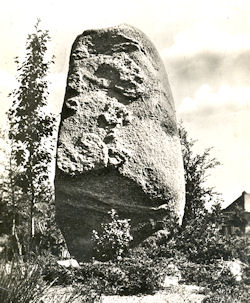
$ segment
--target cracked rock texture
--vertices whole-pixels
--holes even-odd
[[[72,48],[64,103],[62,111],[57,153],[57,163],[55,184],[56,194],[57,219],[72,255],[81,259],[91,256],[91,235],[93,229],[98,229],[101,223],[107,220],[107,212],[113,207],[121,217],[130,219],[135,245],[161,228],[164,218],[171,213],[175,214],[181,222],[184,210],[184,175],[180,144],[178,136],[173,98],[164,66],[154,46],[142,32],[128,25],[122,25],[106,29],[85,31],[76,38]]]

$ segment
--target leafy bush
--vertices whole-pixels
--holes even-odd
[[[118,259],[124,256],[128,251],[129,245],[133,238],[130,233],[130,227],[129,220],[125,219],[121,220],[114,209],[109,212],[111,219],[111,223],[102,223],[99,232],[94,230],[92,240],[94,253],[97,260],[108,261],[106,260]]]
[[[48,255],[42,259],[43,265],[44,263],[42,274],[44,281],[49,282],[53,282],[53,285],[57,285],[66,286],[71,285],[75,282],[81,282],[80,275],[77,268],[73,268],[71,267],[67,268],[64,266],[59,265],[57,262],[57,258],[52,255]]]
[[[146,254],[151,258],[156,259],[160,257],[171,258],[186,257],[190,262],[208,264],[212,264],[222,259],[225,260],[239,259],[243,262],[247,262],[247,243],[246,238],[233,235],[223,235],[220,226],[220,219],[222,215],[220,210],[216,209],[215,212],[205,214],[201,214],[194,219],[190,220],[188,224],[177,229],[174,235],[170,239],[162,238],[152,245],[148,247],[144,246]]]
[[[162,272],[162,268],[160,268],[150,260],[138,259],[134,259],[128,258],[119,264],[119,268],[123,275],[121,280],[120,278],[119,287],[117,293],[121,295],[126,295],[147,294],[151,294],[157,291],[161,288],[162,276],[160,273]]]
[[[244,280],[238,283],[235,278],[231,273],[223,258],[219,259],[212,257],[213,250],[216,253],[221,252],[222,257],[225,251],[228,251],[228,258],[231,259],[230,256],[235,255],[235,250],[239,250],[241,248],[234,248],[235,242],[230,243],[230,239],[228,237],[228,247],[213,247],[216,243],[215,239],[206,240],[212,242],[211,246],[208,245],[209,254],[202,257],[202,253],[203,247],[199,248],[199,259],[191,261],[191,256],[194,256],[194,252],[189,253],[185,252],[184,246],[185,248],[184,238],[182,238],[182,251],[179,250],[176,241],[173,237],[169,242],[165,242],[160,245],[149,247],[138,248],[134,250],[133,254],[135,253],[136,258],[143,260],[143,258],[147,258],[153,260],[154,267],[157,268],[162,269],[162,275],[164,276],[168,273],[166,270],[169,262],[174,263],[181,273],[182,279],[180,283],[197,285],[201,287],[208,297],[206,302],[242,302],[248,302],[243,298],[248,298],[246,287],[244,285]],[[159,269],[157,278],[159,279],[161,271]],[[187,239],[186,242],[195,241],[192,239]],[[205,257],[208,257],[208,261],[206,261]],[[229,300],[231,295],[232,301]],[[199,263],[198,261],[203,261]],[[235,299],[238,298],[239,301]]]
[[[209,174],[209,170],[210,170],[216,167],[221,164],[211,155],[212,148],[205,149],[202,153],[198,154],[195,152],[194,147],[196,141],[189,137],[187,132],[183,126],[184,125],[179,125],[179,135],[180,139],[183,158],[184,169],[185,185],[185,210],[183,220],[183,226],[190,225],[190,220],[194,220],[198,217],[207,213],[205,206],[206,203],[218,200],[218,195],[212,187],[207,187],[206,181],[207,181]]]
[[[177,236],[174,245],[176,249],[184,253],[190,261],[207,264],[213,263],[220,259],[227,260],[231,260],[235,258],[239,258],[242,262],[246,261],[246,243],[245,239],[238,237],[228,235],[226,236],[221,234],[220,230],[212,223],[204,219],[198,225],[196,221],[184,228]]]
[[[159,272],[163,270],[156,266],[151,262],[153,261],[127,258],[119,262],[97,262],[84,264],[81,270],[81,279],[83,283],[92,284],[98,282],[98,289],[101,294],[112,295],[126,295],[151,294],[160,288],[161,276]]]

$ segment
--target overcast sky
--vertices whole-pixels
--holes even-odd
[[[33,27],[38,17],[42,19],[42,27],[49,30],[52,40],[49,47],[52,54],[56,56],[55,64],[52,69],[51,82],[50,108],[54,112],[59,113],[62,105],[70,51],[73,42],[76,36],[87,29],[105,27],[125,23],[135,26],[144,32],[156,46],[164,62],[169,78],[175,101],[178,120],[182,120],[191,137],[197,139],[197,150],[201,151],[208,147],[214,146],[213,155],[223,164],[212,172],[209,181],[218,191],[222,193],[226,203],[231,202],[241,194],[243,190],[250,192],[250,1],[246,0],[161,0],[87,0],[72,0],[68,1],[46,0],[41,1],[21,0],[8,0],[1,4],[0,21],[0,49],[1,53],[0,68],[0,125],[4,123],[3,114],[6,110],[10,101],[6,97],[15,84],[15,77],[16,67],[14,63],[14,57],[19,56],[21,59],[24,54],[27,35],[33,31]]]

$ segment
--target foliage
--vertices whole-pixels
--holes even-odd
[[[19,174],[16,181],[23,191],[30,192],[34,190],[38,191],[41,184],[48,180],[48,164],[51,160],[51,154],[48,146],[44,145],[44,139],[53,135],[55,118],[51,115],[45,113],[45,107],[47,104],[48,90],[48,85],[46,77],[48,73],[49,66],[54,61],[45,61],[45,55],[47,51],[47,43],[50,39],[47,31],[43,31],[39,29],[39,20],[35,26],[35,33],[28,36],[26,47],[27,53],[23,63],[18,64],[18,75],[17,79],[20,85],[11,95],[13,99],[13,104],[8,113],[10,124],[10,129],[9,136],[12,143],[12,155],[17,167],[23,168]],[[38,195],[38,193],[34,193],[35,197]]]
[[[3,166],[4,171],[0,182],[0,214],[1,218],[0,233],[1,236],[11,235],[12,236],[9,242],[14,242],[18,243],[19,241],[13,239],[18,237],[15,228],[19,221],[22,216],[24,223],[27,219],[25,210],[21,206],[24,198],[21,193],[20,189],[16,186],[15,186],[13,181],[14,177],[17,173],[16,167],[14,167],[13,162],[10,156],[10,152],[9,147],[10,143],[7,135],[8,133],[6,129],[6,136],[3,132],[1,138],[6,146],[4,149],[3,154],[4,163]],[[22,232],[19,233],[22,234]]]
[[[43,278],[46,282],[50,282],[54,281],[54,285],[59,285],[66,286],[71,285],[76,282],[83,282],[83,279],[82,279],[78,269],[77,268],[73,268],[71,267],[67,268],[58,264],[57,262],[57,258],[53,255],[48,254],[50,255],[45,255],[42,259],[42,261],[44,265],[42,274]]]
[[[106,288],[104,292],[109,295],[116,295],[114,294],[125,295],[151,294],[158,290],[160,286],[160,279],[159,268],[150,260],[128,258],[120,262],[116,263],[112,263],[107,266],[102,267],[102,271],[100,272],[98,267],[98,273],[95,274],[101,278],[107,280],[106,285],[108,284],[110,288]]]
[[[203,302],[206,303],[248,303],[250,299],[249,293],[245,287],[241,285],[234,287],[225,287],[217,289],[217,290],[209,295]]]
[[[243,261],[246,261],[246,242],[244,238],[237,237],[229,235],[223,235],[221,229],[220,223],[220,219],[215,220],[214,211],[211,212],[213,213],[209,213],[205,216],[200,216],[190,224],[185,226],[176,237],[175,248],[184,253],[188,257],[190,261],[193,261],[197,263],[212,263],[218,259],[231,260],[235,258],[238,258]],[[222,218],[222,214],[217,212],[215,213],[220,217],[218,218]]]
[[[198,263],[212,263],[218,259],[229,260],[233,258],[239,258],[245,262],[246,254],[245,255],[246,246],[245,239],[240,238],[228,235],[226,236],[222,234],[223,215],[217,193],[213,192],[213,188],[207,187],[205,183],[207,179],[209,170],[216,167],[219,163],[216,159],[211,157],[211,149],[206,149],[202,154],[195,154],[194,149],[194,145],[195,141],[189,138],[187,132],[181,125],[179,131],[182,149],[185,173],[186,195],[186,201],[185,210],[182,227],[175,236],[174,249],[184,253],[190,261]],[[206,202],[213,202],[213,206],[210,212],[206,208]]]
[[[37,203],[36,221],[35,227],[36,233],[34,234],[33,241],[34,245],[33,246],[37,253],[49,252],[57,255],[61,255],[62,250],[67,249],[64,239],[56,223],[55,214],[55,207],[54,200],[51,200],[52,193],[43,197],[43,201]]]
[[[130,243],[133,239],[130,233],[130,225],[128,219],[119,219],[118,215],[113,208],[109,213],[111,222],[107,223],[102,223],[99,232],[94,230],[92,238],[93,246],[94,253],[96,258],[104,261],[114,259],[118,259],[124,256],[128,251]]]
[[[92,296],[90,287],[84,287],[73,284],[72,288],[67,290],[63,289],[57,293],[55,298],[55,283],[58,276],[48,282],[44,278],[45,268],[54,257],[48,255],[46,256],[34,255],[29,257],[25,262],[20,256],[13,258],[12,262],[5,262],[2,258],[0,265],[0,302],[9,303],[41,303],[50,302],[67,303],[80,302],[75,300],[81,296],[87,300],[83,302],[95,302],[91,300]]]
[[[207,297],[204,302],[210,303],[219,302],[229,302],[227,303],[236,302],[243,303],[249,301],[249,295],[246,287],[243,282],[237,282],[228,268],[223,261],[217,261],[213,263],[209,264],[200,264],[188,261],[185,257],[175,261],[182,272],[183,282],[187,284],[194,284],[202,287]]]
[[[11,263],[7,263],[2,260],[0,266],[0,302],[11,303],[23,303],[38,302],[38,299],[46,292],[49,287],[42,279],[41,276],[42,268],[40,263],[31,261],[24,262],[20,259],[13,259]]]
[[[231,302],[222,300],[229,297],[229,293],[234,299],[238,296],[243,300],[238,302],[246,302],[242,299],[248,297],[243,282],[237,282],[223,261],[216,261],[210,264],[200,264],[191,262],[183,255],[179,254],[172,258],[158,257],[152,260],[145,252],[144,248],[138,249],[138,248],[131,252],[130,256],[119,261],[100,262],[94,261],[82,264],[80,268],[64,268],[58,265],[51,266],[51,261],[46,270],[46,281],[52,281],[57,278],[56,283],[60,285],[80,285],[79,292],[85,298],[86,302],[95,302],[93,298],[98,298],[102,295],[128,295],[153,294],[162,288],[162,283],[166,275],[174,274],[169,265],[174,264],[181,273],[182,279],[180,283],[198,285],[203,293],[207,295],[207,299],[221,296],[221,302]]]
[[[189,221],[198,217],[201,215],[206,215],[207,211],[205,207],[205,203],[210,202],[216,197],[216,193],[214,191],[212,187],[207,187],[205,183],[207,180],[209,170],[219,165],[219,162],[215,158],[211,157],[211,148],[206,149],[203,153],[199,154],[195,154],[194,147],[195,141],[189,138],[187,132],[181,124],[179,127],[179,136],[181,141],[181,145],[183,157],[185,180],[186,201],[183,222],[184,227]]]
[[[66,286],[74,284],[79,284],[92,290],[97,295],[105,294],[106,295],[126,295],[149,294],[153,293],[159,289],[164,275],[164,270],[163,263],[157,262],[153,262],[153,260],[142,258],[131,257],[127,258],[124,258],[120,261],[114,261],[104,262],[94,261],[82,264],[80,268],[65,268],[53,262],[48,263],[44,270],[43,275],[45,281],[50,282],[55,281],[55,285],[61,285]]]
[[[230,260],[237,258],[246,263],[246,255],[247,244],[245,238],[227,235],[223,235],[219,224],[221,216],[217,206],[207,215],[197,217],[196,220],[192,220],[189,224],[176,230],[174,235],[170,238],[160,237],[153,243],[147,242],[147,245],[143,244],[141,245],[144,252],[150,259],[156,260],[159,258],[174,258],[176,259],[185,257],[191,262],[207,264],[214,263],[219,259]]]
[[[245,298],[247,295],[243,282],[237,282],[223,260],[213,260],[213,263],[208,264],[191,262],[184,253],[180,253],[177,249],[173,254],[173,257],[167,257],[154,254],[150,254],[150,248],[141,247],[131,250],[129,256],[118,261],[117,260],[106,262],[102,262],[94,261],[82,264],[80,268],[65,268],[60,266],[55,262],[47,262],[47,267],[43,274],[46,281],[51,282],[56,279],[56,284],[65,286],[70,285],[80,285],[79,292],[85,298],[86,302],[95,302],[93,298],[98,298],[102,295],[128,295],[153,294],[162,288],[162,283],[166,275],[174,274],[168,265],[173,264],[178,268],[182,278],[181,283],[197,285],[202,288],[202,292],[206,294],[208,298],[221,295],[221,303],[226,298],[229,292],[233,297]]]
[[[92,263],[87,263],[80,269],[71,267],[67,268],[58,264],[57,260],[54,256],[50,256],[44,259],[45,264],[42,275],[44,280],[48,283],[53,281],[53,285],[59,287],[61,286],[65,289],[70,286],[74,286],[71,290],[71,295],[66,302],[74,302],[74,298],[81,297],[84,302],[94,303],[104,292],[105,287],[110,287],[104,279],[100,278],[97,273],[102,272],[103,266],[92,265]]]
[[[6,195],[9,214],[12,219],[11,233],[16,239],[19,244],[25,246],[26,252],[33,248],[35,234],[40,225],[40,218],[44,216],[40,208],[41,204],[45,204],[52,203],[53,197],[49,182],[49,165],[52,159],[52,146],[51,142],[55,126],[55,117],[46,112],[48,93],[48,82],[47,77],[49,69],[54,60],[46,60],[47,48],[47,44],[50,39],[48,32],[40,29],[40,20],[35,26],[35,32],[28,36],[26,44],[26,54],[22,63],[16,60],[18,73],[17,78],[19,85],[10,95],[12,99],[12,105],[8,112],[9,124],[9,138],[11,147],[11,151],[9,161],[9,180],[7,186],[8,191]]]

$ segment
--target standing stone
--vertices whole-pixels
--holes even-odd
[[[169,210],[181,220],[184,212],[184,175],[180,144],[178,136],[173,98],[164,66],[154,46],[142,32],[127,25],[98,30],[89,30],[78,36],[73,45],[70,60],[66,92],[61,117],[57,154],[57,164],[55,184],[56,196],[57,220],[64,235],[70,251],[74,256],[81,259],[91,256],[91,232],[107,220],[107,214],[110,209],[115,209],[121,218],[130,218],[135,243],[142,241],[155,231],[161,228],[163,219],[169,215]]]

